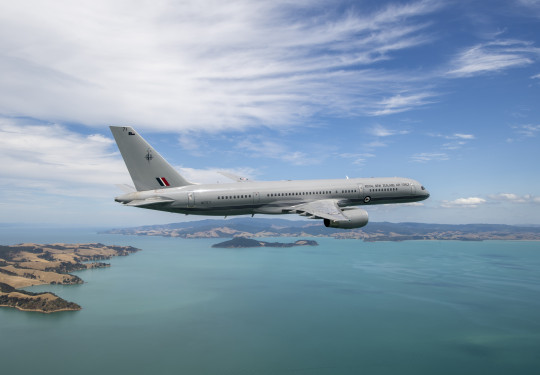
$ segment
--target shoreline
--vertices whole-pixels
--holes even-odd
[[[67,301],[51,292],[43,292],[37,293],[26,291],[22,288],[38,285],[68,285],[83,284],[84,282],[79,276],[69,273],[83,270],[101,268],[109,268],[110,264],[101,261],[117,256],[126,256],[139,251],[139,249],[128,246],[105,245],[100,243],[76,244],[44,244],[24,243],[19,245],[6,246],[0,245],[0,307],[9,307],[24,311],[46,313],[65,311],[78,311],[83,308],[76,303]]]
[[[82,310],[82,307],[81,307],[74,309],[68,309],[68,308],[49,311],[45,311],[37,309],[26,309],[19,306],[15,306],[4,304],[0,304],[0,307],[6,307],[13,308],[20,311],[29,312],[36,312],[45,314],[49,314],[59,312],[74,311],[78,311]]]

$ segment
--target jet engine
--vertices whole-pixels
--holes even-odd
[[[348,229],[359,228],[365,226],[368,222],[368,214],[365,210],[358,208],[343,209],[343,213],[350,221],[335,221],[327,219],[324,219],[324,223],[325,227]]]

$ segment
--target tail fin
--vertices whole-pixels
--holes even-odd
[[[158,153],[139,135],[130,127],[122,127],[110,126],[111,131],[137,190],[140,191],[184,186],[193,184],[186,180]]]

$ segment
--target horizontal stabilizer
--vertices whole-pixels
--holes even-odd
[[[155,205],[174,202],[174,200],[173,199],[163,198],[148,198],[150,199],[138,200],[134,200],[130,202],[125,204],[126,206],[142,207]]]

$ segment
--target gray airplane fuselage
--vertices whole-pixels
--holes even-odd
[[[253,214],[282,214],[291,212],[290,207],[316,201],[332,199],[337,200],[339,207],[380,204],[403,203],[423,201],[429,197],[428,191],[418,182],[412,179],[396,177],[392,178],[364,178],[342,179],[251,182],[190,185],[179,187],[133,192],[117,197],[115,201],[129,205],[138,206],[137,202],[141,201],[145,202],[145,208],[178,213],[200,215],[216,215],[223,216]],[[155,204],[147,204],[155,199]]]
[[[429,194],[421,184],[414,180],[406,178],[370,178],[281,181],[245,181],[245,177],[236,179],[241,182],[218,184],[194,184],[183,177],[131,127],[120,127],[110,126],[112,132],[135,186],[135,192],[128,187],[128,193],[114,198],[118,202],[128,206],[185,214],[229,216],[251,214],[284,214],[295,213],[311,219],[322,219],[325,226],[345,229],[360,228],[368,223],[368,214],[365,210],[354,206],[380,204],[417,202],[428,198]],[[230,173],[224,175],[231,177]]]

